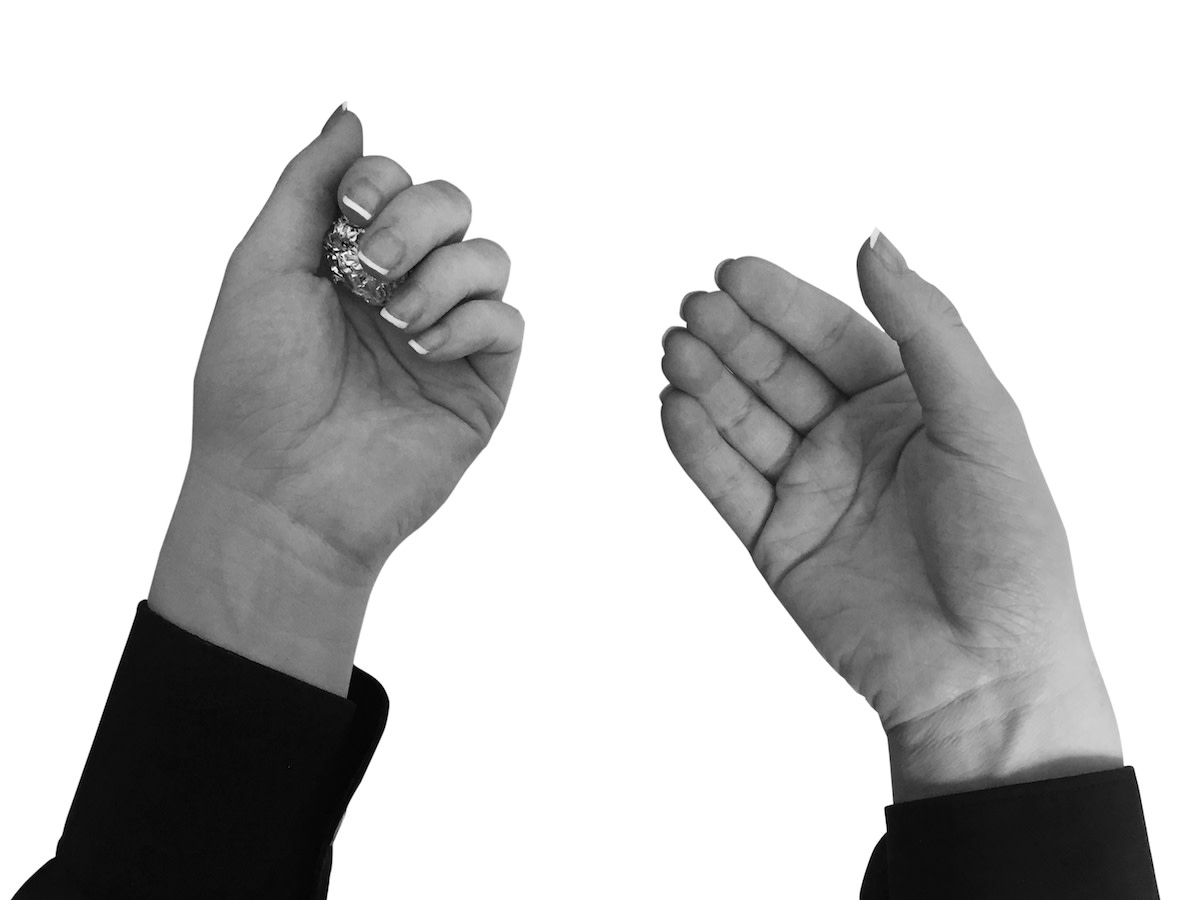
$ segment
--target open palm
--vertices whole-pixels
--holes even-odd
[[[690,294],[681,308],[687,327],[667,332],[663,368],[672,386],[663,395],[663,423],[668,442],[680,463],[747,546],[763,576],[821,654],[876,709],[889,735],[944,727],[976,699],[1052,682],[1063,686],[1089,667],[1090,649],[1076,597],[1066,537],[1015,405],[991,370],[946,298],[904,266],[891,272],[866,245],[858,258],[864,298],[886,333],[835,299],[762,259],[745,258],[727,262],[718,270],[719,291]],[[1070,680],[1048,677],[1059,668],[1070,668]]]

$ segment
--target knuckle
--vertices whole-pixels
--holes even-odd
[[[777,348],[777,352],[761,361],[761,367],[758,372],[753,375],[752,379],[755,385],[761,387],[770,384],[780,377],[788,363],[789,358],[782,348]]]
[[[816,352],[821,353],[826,353],[837,347],[846,335],[850,327],[858,317],[851,307],[847,307],[834,321],[830,322],[823,336],[818,345]]]
[[[382,177],[389,184],[393,183],[399,186],[411,186],[411,178],[405,168],[390,157],[379,155],[369,155],[359,159],[351,167],[351,172],[363,171],[373,173],[378,177]]]
[[[396,205],[407,208],[405,218],[413,216],[427,216],[434,213],[442,203],[441,195],[437,192],[428,190],[420,191],[414,189],[402,193],[399,198],[402,202]]]
[[[448,270],[452,272],[458,268],[457,249],[461,244],[447,244],[431,249],[414,270],[414,276],[427,280],[440,277]]]
[[[444,180],[439,179],[428,182],[430,188],[443,198],[464,210],[468,217],[471,213],[471,202],[467,194],[454,184]]]
[[[291,158],[285,165],[282,171],[280,180],[283,181],[295,175],[300,168],[304,165],[306,157],[306,151],[302,150]]]
[[[509,307],[512,311],[510,315],[515,333],[519,339],[523,337],[525,329],[525,319],[520,310],[514,307]]]
[[[389,157],[383,155],[373,154],[361,156],[352,166],[352,168],[360,166],[376,166],[400,168],[399,164]]]
[[[448,248],[444,247],[434,249],[413,269],[407,283],[412,294],[419,296],[419,303],[422,305],[436,302],[437,298],[447,295],[453,291],[455,284],[456,267],[452,256],[445,252]]]
[[[508,253],[498,242],[485,238],[477,238],[472,241],[479,251],[491,261],[506,277],[511,269],[511,259]]]
[[[296,191],[296,186],[301,180],[300,175],[303,162],[299,155],[290,160],[282,169],[271,196],[285,196]]]
[[[921,285],[920,292],[923,296],[923,301],[932,314],[953,327],[964,327],[963,321],[956,307],[942,291],[932,284],[925,283]]]
[[[755,410],[755,405],[746,398],[730,415],[726,426],[729,431],[737,431],[742,429],[748,422]]]
[[[418,266],[406,281],[404,289],[411,307],[419,311],[423,311],[436,301],[439,295],[437,274]]]

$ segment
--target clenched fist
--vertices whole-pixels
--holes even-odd
[[[152,609],[195,634],[344,695],[370,588],[390,553],[438,508],[491,437],[504,411],[518,362],[523,332],[522,315],[503,300],[510,264],[502,247],[485,239],[464,240],[472,212],[465,193],[443,180],[414,185],[403,167],[386,157],[362,155],[362,127],[354,113],[339,108],[319,135],[286,166],[271,196],[229,261],[196,372],[192,452],[184,484],[148,598]],[[382,311],[322,277],[324,235],[340,212],[365,230],[358,244],[363,265],[387,282],[406,276]]]

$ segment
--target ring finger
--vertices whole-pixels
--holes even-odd
[[[391,324],[414,335],[431,327],[444,315],[464,299],[501,299],[507,283],[510,266],[509,257],[500,245],[490,240],[478,238],[433,249],[410,273],[409,277],[399,285],[380,315]]]

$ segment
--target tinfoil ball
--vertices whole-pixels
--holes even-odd
[[[323,274],[336,284],[345,285],[350,292],[364,300],[369,306],[378,307],[385,305],[405,276],[392,281],[382,281],[373,273],[365,268],[359,260],[357,247],[358,239],[365,229],[353,226],[343,214],[334,222],[323,243],[324,255]]]

